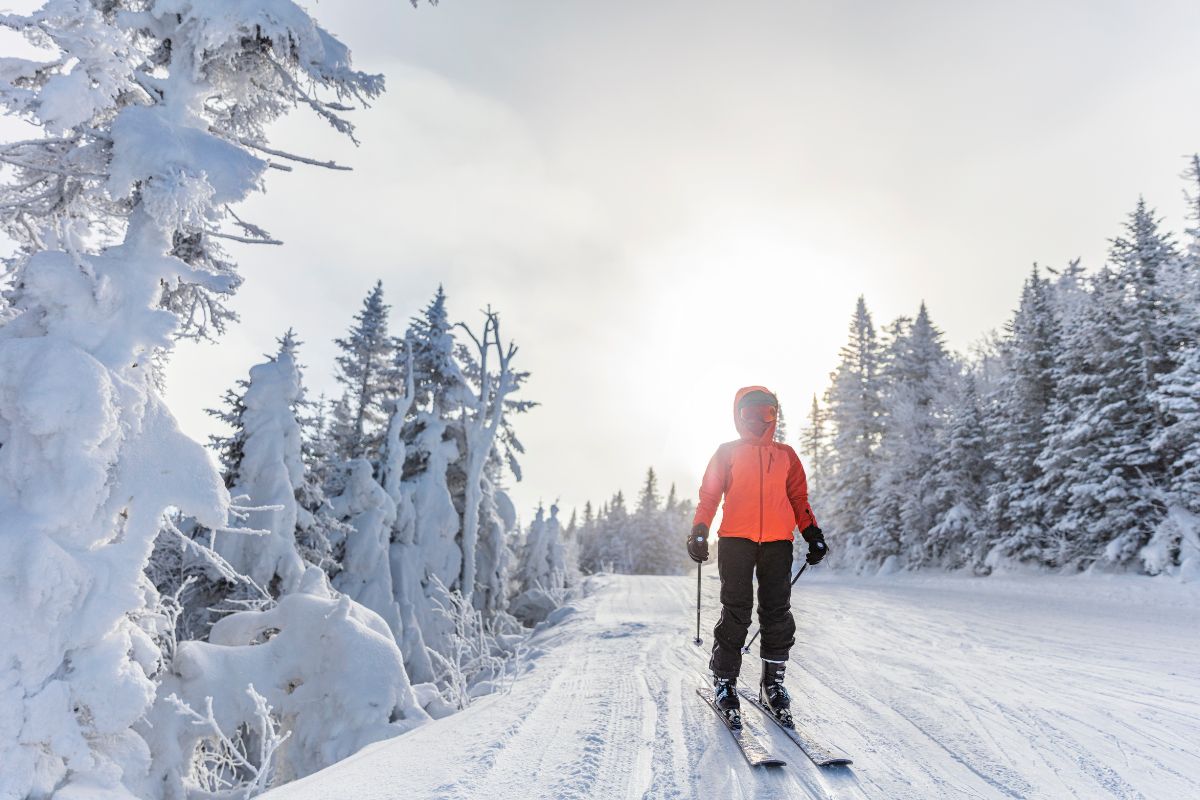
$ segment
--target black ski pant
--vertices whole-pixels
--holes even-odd
[[[739,674],[742,656],[741,651],[747,637],[753,605],[753,579],[756,572],[758,581],[758,616],[761,629],[760,654],[764,660],[786,661],[794,640],[796,627],[790,606],[790,587],[793,546],[791,540],[759,542],[750,539],[721,536],[718,546],[717,562],[721,583],[720,596],[722,611],[715,629],[710,668],[717,678],[736,678]]]

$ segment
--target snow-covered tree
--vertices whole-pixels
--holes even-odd
[[[963,567],[984,571],[983,565],[994,530],[993,524],[986,512],[987,491],[998,479],[989,460],[990,448],[977,392],[975,376],[969,372],[958,381],[944,432],[938,437],[939,451],[925,482],[928,492],[926,498],[933,503],[934,524],[918,542],[912,562],[913,566],[938,566],[953,569]]]
[[[998,554],[1038,560],[1047,540],[1047,513],[1044,509],[1046,495],[1041,490],[1043,466],[1038,459],[1046,450],[1051,433],[1047,429],[1061,369],[1060,323],[1056,309],[1051,282],[1035,267],[1023,288],[1020,303],[1000,347],[1004,369],[991,406],[990,428],[995,449],[994,460],[1003,479],[996,483],[988,501],[988,511],[995,524]]]
[[[1191,187],[1185,194],[1189,207],[1188,246],[1185,254],[1175,261],[1165,278],[1167,288],[1178,301],[1172,323],[1179,340],[1172,354],[1174,369],[1160,376],[1152,397],[1161,425],[1150,445],[1163,463],[1165,471],[1162,481],[1165,514],[1138,555],[1147,571],[1155,575],[1181,566],[1191,574],[1200,575],[1200,235],[1200,156],[1192,155],[1185,176]]]
[[[325,489],[330,485],[336,459],[336,444],[333,439],[328,415],[330,406],[323,395],[315,402],[303,401],[296,412],[302,431],[301,455],[305,466],[303,480],[296,492],[298,511],[297,544],[303,558],[308,562],[320,566],[332,577],[341,566],[333,555],[333,542],[344,542],[348,531],[336,518]]]
[[[819,403],[817,395],[814,393],[807,421],[802,431],[800,443],[800,454],[806,466],[810,496],[821,497],[824,486],[825,472],[829,450],[829,446],[826,422],[826,413]]]
[[[849,342],[841,349],[839,365],[832,375],[832,382],[826,394],[827,417],[832,429],[826,473],[822,478],[826,492],[824,525],[846,545],[863,533],[867,523],[867,507],[872,497],[876,478],[875,452],[881,434],[880,349],[874,326],[863,297],[859,297],[851,323]],[[842,546],[832,549],[840,561],[849,555]]]
[[[659,510],[662,500],[658,487],[657,476],[652,466],[647,471],[643,487],[639,493],[638,504],[636,509],[637,513],[649,516]]]
[[[463,371],[465,385],[461,393],[462,415],[464,492],[461,530],[462,572],[458,585],[467,601],[473,603],[477,574],[496,575],[495,565],[478,563],[478,548],[481,529],[481,505],[484,495],[485,471],[498,445],[504,448],[506,461],[519,477],[516,455],[521,449],[520,442],[512,434],[507,415],[526,411],[534,405],[531,401],[513,399],[509,396],[518,391],[529,374],[513,368],[512,361],[519,349],[514,344],[502,341],[499,313],[487,308],[481,333],[477,334],[465,325],[461,325],[474,346]]]
[[[337,357],[337,381],[343,388],[346,417],[337,420],[335,432],[339,455],[346,459],[363,457],[372,460],[378,458],[389,417],[387,404],[396,391],[398,376],[396,368],[398,344],[388,330],[389,306],[384,302],[382,281],[377,282],[365,299],[346,337],[334,340],[341,352]]]
[[[877,452],[879,464],[867,515],[868,530],[858,540],[873,558],[897,556],[905,563],[912,563],[923,548],[928,531],[933,527],[936,508],[930,479],[939,456],[939,436],[943,420],[950,365],[940,332],[932,323],[923,302],[915,319],[900,318],[889,327],[882,373],[882,434]]]
[[[1109,263],[1092,281],[1088,302],[1063,330],[1061,366],[1055,372],[1054,400],[1049,410],[1050,429],[1038,465],[1045,473],[1039,502],[1050,503],[1050,518],[1046,540],[1021,547],[1020,552],[1050,566],[1086,566],[1102,555],[1120,564],[1130,561],[1148,540],[1162,515],[1161,499],[1156,496],[1166,469],[1150,445],[1162,420],[1151,399],[1172,360],[1177,341],[1172,335],[1170,321],[1175,303],[1164,295],[1161,278],[1178,257],[1170,237],[1160,232],[1154,214],[1140,201],[1126,223],[1126,235],[1113,240]]]
[[[305,569],[295,542],[301,513],[296,494],[304,487],[305,468],[302,456],[302,429],[296,414],[304,400],[300,368],[296,360],[297,341],[290,330],[281,340],[277,355],[251,368],[243,393],[232,398],[231,419],[234,429],[220,449],[225,463],[225,481],[233,497],[245,497],[244,503],[251,507],[243,524],[261,535],[215,534],[214,548],[233,568],[276,596],[296,588]]]
[[[544,619],[565,600],[569,579],[569,571],[563,539],[564,535],[558,516],[558,505],[552,504],[547,518],[545,507],[539,504],[534,518],[527,531],[521,548],[515,577],[517,588],[512,607],[512,613],[525,624],[532,625]]]
[[[1167,510],[1138,554],[1146,570],[1152,574],[1158,574],[1178,566],[1187,566],[1190,572],[1200,575],[1200,344],[1187,347],[1177,369],[1163,376],[1152,398],[1166,423],[1151,444],[1156,453],[1166,457],[1168,467],[1163,494]]]
[[[348,50],[291,0],[215,4],[181,0],[50,0],[31,14],[0,14],[0,25],[29,39],[44,55],[32,59],[6,58],[0,66],[0,106],[42,134],[0,146],[0,160],[8,167],[0,189],[0,228],[17,245],[0,342],[0,658],[8,671],[0,701],[0,719],[20,726],[20,735],[0,736],[0,796],[129,797],[150,766],[147,745],[132,728],[156,694],[149,676],[157,660],[156,645],[138,624],[156,598],[143,573],[165,510],[177,507],[214,531],[228,525],[229,497],[210,455],[180,432],[159,394],[156,369],[178,336],[216,333],[230,316],[224,301],[239,283],[219,240],[272,241],[264,231],[236,217],[230,207],[262,187],[267,167],[297,159],[268,146],[267,124],[301,105],[343,132],[353,133],[342,112],[351,101],[373,97],[383,88],[381,78],[352,70]]]
[[[464,387],[461,368],[455,356],[457,344],[453,335],[454,324],[450,321],[447,306],[447,295],[440,284],[435,295],[422,312],[411,320],[406,338],[411,344],[416,391],[415,404],[423,408],[431,408],[443,415],[448,415],[459,409]]]
[[[295,590],[269,609],[236,612],[216,622],[207,641],[180,642],[171,673],[164,678],[158,700],[142,726],[152,745],[153,765],[140,795],[179,800],[191,797],[245,796],[239,789],[270,766],[270,774],[250,787],[260,790],[310,774],[350,755],[370,743],[399,734],[429,719],[421,703],[431,699],[412,688],[388,625],[372,611],[330,590],[324,572],[310,565]],[[259,756],[260,748],[240,746],[241,731],[264,718],[275,723],[272,727],[283,738],[269,766]],[[223,753],[241,752],[245,759],[233,758],[233,770],[220,770],[218,785],[195,786],[196,777],[206,759]],[[256,696],[265,700],[266,709],[256,702]]]

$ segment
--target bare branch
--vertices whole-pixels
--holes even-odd
[[[204,234],[211,236],[247,244],[257,244],[282,245],[283,241],[275,239],[265,239],[239,236],[205,229]]]
[[[229,137],[217,129],[210,126],[209,131],[249,148],[275,156],[313,166],[342,171],[353,171],[352,167],[341,165],[331,160],[323,161],[272,148],[243,137]]]

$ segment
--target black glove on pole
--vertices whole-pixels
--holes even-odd
[[[688,553],[692,560],[698,563],[707,561],[709,557],[708,534],[709,529],[707,525],[703,523],[697,523],[692,529],[687,539],[687,547]]]
[[[813,524],[800,533],[806,543],[807,541],[809,548],[806,557],[806,563],[812,565],[819,563],[827,553],[828,549],[821,529]]]

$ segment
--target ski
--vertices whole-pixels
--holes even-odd
[[[818,766],[845,766],[853,763],[850,756],[838,748],[821,743],[800,728],[786,726],[777,718],[768,706],[760,702],[758,694],[750,692],[746,687],[738,690],[743,700],[755,706],[789,736],[796,745]]]
[[[763,743],[765,737],[761,729],[752,730],[744,718],[741,728],[735,728],[715,704],[713,690],[705,687],[698,687],[696,691],[722,721],[737,743],[743,754],[751,766],[785,766],[786,762],[772,754]]]

